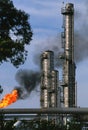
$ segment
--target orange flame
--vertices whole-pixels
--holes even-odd
[[[0,102],[0,108],[3,108],[17,101],[18,97],[18,91],[16,89],[11,92],[13,93],[7,94],[6,94],[2,100]]]

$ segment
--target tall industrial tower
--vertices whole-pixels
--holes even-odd
[[[58,94],[58,71],[56,70],[54,70],[54,55],[53,51],[48,51],[50,50],[46,51],[41,55],[41,86],[40,84],[41,88],[41,93],[40,98],[41,108],[47,108],[54,107],[58,107],[59,104],[60,106],[60,100],[59,95],[61,94]]]
[[[76,66],[75,68],[74,57],[74,5],[71,3],[67,3],[65,7],[63,8],[62,8],[61,12],[63,16],[63,26],[64,30],[62,34],[62,41],[64,49],[64,58],[63,73],[63,81],[61,82],[63,82],[62,86],[63,84],[63,88],[64,102],[64,107],[76,107],[76,97],[75,92],[76,94],[75,90],[76,92],[75,85],[76,87],[75,82],[75,70]]]

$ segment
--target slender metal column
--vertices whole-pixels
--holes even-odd
[[[65,7],[66,8],[62,8],[62,12],[61,13],[63,14],[64,18],[64,41],[63,39],[64,43],[64,58],[63,73],[63,83],[64,83],[63,85],[64,89],[63,87],[64,95],[63,93],[64,97],[64,106],[67,107],[74,107],[76,106],[75,95],[76,97],[75,92],[75,70],[74,55],[74,5],[71,3],[67,3]]]

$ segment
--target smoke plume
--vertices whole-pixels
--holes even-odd
[[[17,91],[18,89],[19,95],[19,97],[22,98],[27,98],[25,97],[29,96],[29,94],[30,94],[32,90],[34,90],[36,86],[40,83],[40,74],[41,73],[32,71],[25,69],[23,70],[19,70],[16,74],[16,80],[19,84],[20,86],[15,88]]]

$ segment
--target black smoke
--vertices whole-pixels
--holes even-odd
[[[22,69],[17,72],[15,78],[16,76],[16,81],[18,82],[19,86],[19,87],[14,88],[18,90],[19,99],[20,98],[22,98],[23,99],[29,96],[33,89],[34,90],[36,87],[40,82],[40,74],[41,73],[30,70],[24,69],[22,70]]]

